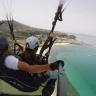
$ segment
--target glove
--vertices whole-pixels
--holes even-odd
[[[50,78],[48,79],[57,79],[58,77],[58,70],[54,70],[56,71],[48,71],[45,73],[44,74],[45,76],[49,76]],[[65,72],[63,68],[61,71],[64,76],[67,74]]]
[[[50,64],[50,67],[52,71],[56,70],[57,69],[58,71],[59,67],[59,64],[61,64],[63,68],[64,64],[64,62],[60,60],[59,60],[55,62]]]

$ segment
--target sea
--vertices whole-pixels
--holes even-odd
[[[54,62],[55,60],[59,60],[59,59],[64,61],[65,63],[64,70],[65,68],[66,75],[68,79],[72,85],[76,90],[79,94],[81,96],[96,96],[96,47],[83,44],[83,45],[68,44],[64,46],[63,45],[61,46],[56,46],[52,49],[51,54],[50,61]],[[96,37],[94,36],[85,35],[79,34],[73,34],[75,35],[77,40],[83,42],[96,45]],[[73,96],[75,95],[71,95],[69,96]],[[54,96],[56,95],[51,95]]]

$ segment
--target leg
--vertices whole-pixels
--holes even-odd
[[[55,87],[55,83],[57,79],[50,79],[42,91],[42,96],[51,96],[54,91]]]

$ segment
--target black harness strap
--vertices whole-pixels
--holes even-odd
[[[10,31],[10,35],[11,34],[14,41],[14,54],[20,54],[19,53],[21,50],[23,53],[23,47],[19,44],[17,43],[14,35],[13,28],[13,20],[8,20],[8,16],[7,15],[7,20],[9,27]],[[16,53],[16,46],[20,47],[19,48],[18,52]]]
[[[53,25],[51,30],[49,34],[50,36],[51,32],[53,32],[55,27],[58,20],[61,21],[62,21],[62,13],[63,13],[62,9],[62,5],[59,5],[56,13],[55,14],[54,21],[52,22],[52,26]]]
[[[41,61],[42,58],[41,58],[44,51],[48,48],[49,48],[48,52],[45,54],[45,58],[48,59],[50,51],[53,45],[57,38],[52,39],[54,38],[51,36],[51,33],[53,33],[55,27],[58,20],[61,21],[62,21],[62,12],[63,14],[62,7],[64,5],[59,5],[57,11],[55,15],[54,20],[52,23],[52,28],[47,38],[40,51],[40,53],[35,63],[36,64]]]

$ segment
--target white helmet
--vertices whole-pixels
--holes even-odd
[[[39,47],[39,42],[38,38],[37,38],[33,36],[29,37],[26,39],[26,48],[33,49],[34,50],[38,45]]]

